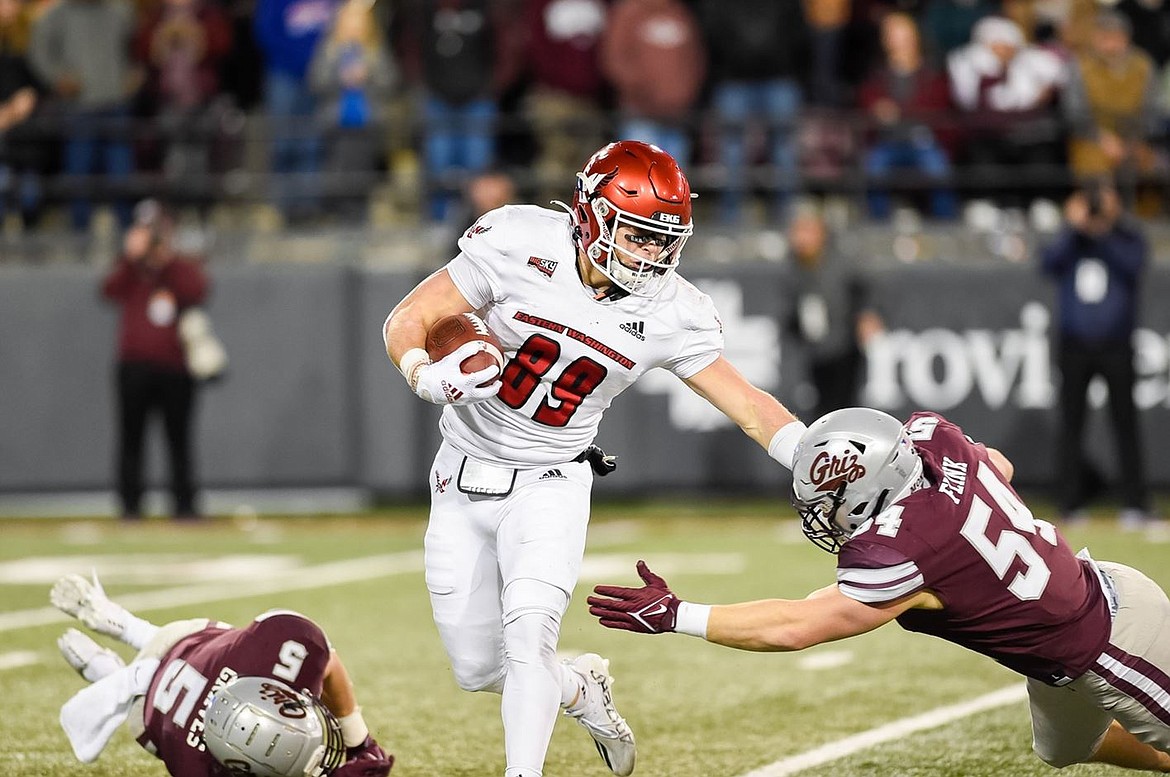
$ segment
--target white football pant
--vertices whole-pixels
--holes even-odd
[[[588,464],[575,462],[517,471],[510,495],[493,497],[460,493],[458,482],[463,455],[444,442],[436,456],[431,475],[431,513],[425,540],[426,580],[435,621],[459,686],[466,690],[501,692],[508,774],[540,774],[559,707],[573,698],[579,686],[555,656],[561,621],[578,578],[585,545],[593,474]]]

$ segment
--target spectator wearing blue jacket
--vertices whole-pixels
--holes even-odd
[[[316,177],[322,163],[323,143],[319,129],[314,123],[317,104],[307,76],[308,66],[320,39],[330,27],[343,0],[258,0],[254,20],[254,33],[264,56],[265,76],[265,106],[271,138],[271,170],[274,175],[273,196],[285,216],[294,219],[313,215],[319,206]]]
[[[1122,528],[1138,529],[1146,522],[1148,497],[1134,394],[1135,376],[1133,338],[1136,323],[1141,277],[1149,253],[1148,243],[1138,224],[1124,216],[1120,197],[1112,183],[1097,181],[1085,185],[1070,196],[1065,205],[1065,226],[1041,252],[1042,270],[1056,281],[1058,298],[1057,355],[1061,378],[1060,399],[1061,425],[1058,453],[1059,468],[1057,501],[1064,520],[1080,520],[1090,496],[1085,486],[1091,479],[1082,447],[1089,383],[1099,374],[1108,386],[1110,415],[1117,445]]]

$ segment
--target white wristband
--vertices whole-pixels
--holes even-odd
[[[338,719],[344,745],[348,748],[356,747],[362,744],[369,735],[369,729],[363,718],[360,707],[356,707],[351,713]]]
[[[711,609],[710,605],[697,604],[681,601],[678,607],[675,626],[676,632],[706,639],[707,627]]]
[[[768,448],[768,455],[790,470],[792,469],[796,446],[807,427],[803,422],[794,420],[783,426],[774,434],[769,443]]]
[[[416,347],[408,350],[400,359],[398,367],[400,371],[406,379],[412,391],[416,391],[416,387],[418,382],[418,372],[420,368],[431,363],[430,357],[424,349]]]

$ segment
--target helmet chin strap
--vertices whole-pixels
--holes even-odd
[[[880,514],[887,504],[891,504],[913,492],[919,490],[924,484],[923,469],[921,458],[916,455],[916,461],[913,471],[902,486],[894,493],[893,489],[885,489],[874,500],[875,504],[873,509],[867,511],[866,519],[871,519]]]
[[[612,284],[594,296],[594,300],[601,302],[619,300],[629,295],[629,292],[614,284]]]
[[[619,286],[601,272],[597,266],[580,247],[579,242],[575,241],[578,251],[578,259],[575,265],[579,279],[583,285],[594,290],[593,300],[600,302],[615,301],[629,296],[629,292]],[[583,263],[587,264],[609,282],[604,289],[599,289],[591,284],[586,278]]]

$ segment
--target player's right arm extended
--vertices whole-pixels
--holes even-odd
[[[797,651],[819,644],[862,634],[884,625],[909,609],[926,604],[930,594],[922,591],[894,602],[878,605],[866,604],[847,597],[834,587],[816,592],[815,597],[798,600],[772,599],[735,604],[711,606],[705,636],[707,641],[742,650],[757,651]]]
[[[321,700],[337,718],[346,750],[347,764],[339,768],[334,775],[377,775],[385,777],[389,772],[394,760],[393,756],[387,754],[372,736],[357,703],[353,684],[343,663],[335,650],[331,650],[323,681]]]
[[[890,602],[867,604],[848,597],[835,585],[819,589],[804,600],[770,599],[726,605],[697,604],[681,600],[660,576],[651,571],[644,561],[638,561],[637,572],[643,584],[640,588],[599,584],[587,599],[590,613],[608,628],[651,634],[674,632],[696,636],[724,646],[751,651],[796,651],[822,643],[865,633],[885,624],[912,608],[941,609],[943,604],[929,590],[921,590]]]
[[[474,309],[458,289],[445,268],[437,271],[421,282],[391,311],[384,324],[383,332],[387,355],[400,370],[403,356],[413,349],[425,349],[426,333],[435,322],[447,315],[474,311]]]
[[[355,691],[352,682],[344,665],[335,650],[331,650],[323,681],[321,699],[325,706],[339,718],[349,715],[357,708]]]

